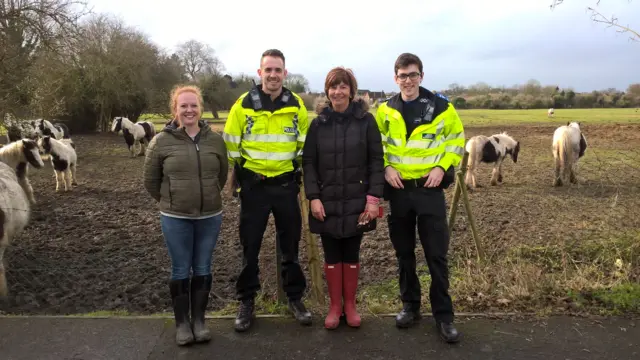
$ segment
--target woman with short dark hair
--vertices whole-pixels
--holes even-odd
[[[384,181],[384,163],[381,136],[374,117],[368,110],[370,105],[363,98],[356,98],[357,82],[352,72],[339,66],[331,70],[326,77],[325,90],[327,101],[320,103],[316,109],[318,116],[310,125],[303,150],[303,160],[304,184],[307,198],[310,202],[309,224],[311,232],[320,234],[325,258],[325,272],[331,304],[325,322],[326,329],[337,328],[343,309],[348,326],[359,327],[361,320],[356,308],[355,300],[360,266],[359,261],[359,251],[364,232],[375,229],[379,210],[379,199],[383,196]]]

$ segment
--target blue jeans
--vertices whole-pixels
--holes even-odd
[[[172,265],[171,280],[188,279],[192,268],[194,276],[202,276],[211,274],[211,265],[213,254],[221,227],[222,218],[222,214],[203,219],[191,219],[175,218],[161,214],[161,227]]]

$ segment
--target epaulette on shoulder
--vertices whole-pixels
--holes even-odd
[[[434,92],[436,96],[447,101],[450,101],[448,97],[447,97],[443,94],[438,92]]]

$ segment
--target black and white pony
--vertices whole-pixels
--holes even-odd
[[[467,141],[465,148],[469,155],[469,160],[465,180],[465,184],[470,188],[482,187],[477,183],[476,176],[477,167],[481,163],[488,163],[493,165],[491,180],[491,185],[496,185],[503,180],[502,171],[502,165],[504,160],[507,155],[511,155],[513,162],[517,163],[518,156],[520,149],[520,143],[503,131],[502,133],[493,135],[489,137],[482,135],[475,136]]]
[[[4,162],[0,162],[0,297],[6,297],[8,293],[8,287],[5,274],[6,270],[4,264],[4,253],[15,237],[19,235],[27,225],[30,219],[31,211],[31,207],[29,200],[22,187],[22,184],[13,168]]]
[[[578,122],[568,122],[567,125],[560,126],[554,132],[552,146],[555,166],[553,186],[562,186],[568,176],[570,183],[577,183],[576,171],[576,167],[579,159],[584,156],[587,146],[586,139],[581,130]]]
[[[125,141],[132,157],[145,154],[145,148],[156,134],[155,128],[152,122],[146,121],[134,123],[125,117],[115,117],[112,123],[111,131],[117,133],[122,130]],[[140,144],[140,151],[136,152],[136,147]]]
[[[32,187],[28,179],[28,166],[30,165],[38,169],[43,168],[44,164],[39,152],[39,149],[36,141],[25,138],[5,145],[0,148],[0,162],[5,163],[15,171],[18,181],[25,193],[28,199],[32,204],[36,203]]]
[[[49,136],[53,137],[56,139],[70,139],[70,133],[68,128],[65,124],[61,123],[52,124],[50,121],[43,119],[39,119],[38,128],[40,137]]]
[[[60,192],[60,182],[64,182],[64,190],[70,192],[73,188],[72,184],[77,186],[77,177],[76,173],[77,165],[77,156],[74,143],[66,139],[58,140],[50,136],[46,136],[38,140],[38,145],[43,154],[49,155],[56,178],[56,192]]]

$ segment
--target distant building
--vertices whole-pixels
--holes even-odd
[[[357,95],[362,97],[371,103],[378,101],[380,101],[387,98],[384,91],[371,91],[367,89],[360,89],[362,90],[358,90]]]

